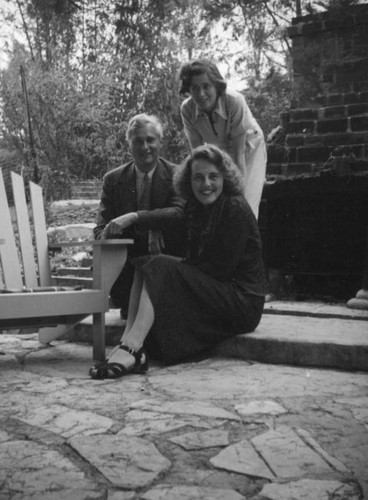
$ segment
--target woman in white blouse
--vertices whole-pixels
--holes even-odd
[[[181,95],[188,96],[181,105],[181,114],[184,126],[184,130],[189,142],[191,150],[205,143],[214,144],[228,153],[243,173],[245,181],[245,190],[244,195],[257,219],[265,177],[267,157],[263,132],[251,112],[242,94],[234,90],[228,88],[216,65],[207,59],[198,59],[183,65],[179,74]]]

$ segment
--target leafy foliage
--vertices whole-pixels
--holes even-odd
[[[280,112],[288,108],[293,94],[292,86],[290,80],[284,75],[279,72],[271,70],[265,79],[259,83],[255,80],[251,81],[249,87],[244,93],[246,99],[249,106],[254,112],[256,119],[267,137],[271,131],[279,125],[279,118]]]
[[[80,206],[75,206],[71,204],[61,207],[57,209],[48,207],[46,211],[47,226],[49,227],[53,226],[54,227],[62,226],[71,224],[84,223],[96,223],[97,214],[97,210],[95,205],[90,205],[87,203]]]
[[[194,0],[139,0],[86,2],[82,0],[5,0],[3,10],[3,26],[23,32],[23,41],[9,45],[9,64],[0,71],[0,105],[2,109],[0,147],[19,153],[31,176],[35,158],[48,199],[57,199],[67,195],[74,178],[100,178],[107,171],[129,159],[124,136],[131,115],[144,111],[158,115],[166,127],[162,153],[173,161],[180,162],[189,150],[181,124],[177,74],[181,63],[195,57],[208,57],[220,64],[226,78],[235,77],[243,82],[248,102],[266,134],[276,125],[278,113],[288,104],[289,66],[289,48],[285,32],[300,3],[294,0]],[[24,71],[27,90],[19,77],[20,65]]]

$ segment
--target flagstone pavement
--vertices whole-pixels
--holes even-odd
[[[4,335],[0,336],[0,500],[83,500],[92,499],[123,500],[130,499],[153,500],[293,500],[348,500],[368,499],[368,373],[364,372],[267,364],[217,356],[198,362],[165,367],[153,362],[146,375],[131,375],[118,380],[94,381],[88,375],[92,354],[90,345],[59,340],[46,347],[39,344],[35,335]]]

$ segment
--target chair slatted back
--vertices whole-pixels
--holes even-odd
[[[0,253],[0,289],[5,287],[3,286],[5,286],[2,274],[1,256],[1,254]],[[0,240],[0,245],[3,244],[5,244],[5,240],[1,239]],[[0,169],[0,173],[1,175],[1,171]]]
[[[0,272],[0,287],[19,288],[25,287],[30,288],[36,288],[40,286],[50,286],[52,282],[51,276],[46,224],[43,200],[41,187],[30,181],[31,211],[27,203],[23,178],[17,174],[11,171],[11,178],[13,190],[14,207],[18,232],[15,236],[10,209],[8,205],[3,177],[0,169],[0,238],[5,239],[5,244],[0,245],[2,276]],[[15,243],[17,237],[19,244]],[[32,232],[32,222],[34,227]]]
[[[0,244],[0,252],[3,277],[3,286],[10,288],[21,288],[23,285],[22,272],[18,257],[18,253],[12,223],[10,210],[8,204],[2,172],[0,168],[0,237],[5,240],[5,244]]]
[[[23,178],[11,171],[11,175],[13,190],[14,203],[17,219],[19,243],[24,275],[24,283],[26,287],[35,288],[38,286],[35,257],[32,239],[31,229],[28,210],[25,193]]]
[[[50,265],[50,260],[48,250],[48,243],[46,222],[45,215],[42,192],[42,188],[31,181],[29,185],[30,186],[31,204],[33,216],[35,238],[36,244],[37,255],[40,286],[50,286],[52,283]]]

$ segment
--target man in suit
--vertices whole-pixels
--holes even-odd
[[[104,177],[97,223],[94,233],[96,239],[121,237],[134,239],[134,244],[128,247],[128,260],[121,274],[112,287],[110,295],[114,305],[121,308],[122,318],[126,314],[134,272],[134,268],[129,259],[141,255],[164,253],[181,256],[184,250],[181,246],[183,241],[184,202],[174,193],[172,179],[176,166],[159,156],[163,131],[162,125],[156,117],[145,114],[140,114],[133,117],[129,122],[126,134],[129,150],[134,160],[107,173]]]

